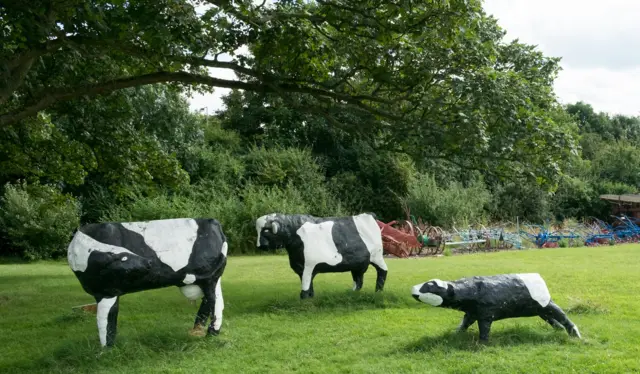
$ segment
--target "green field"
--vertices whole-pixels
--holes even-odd
[[[123,296],[121,300],[116,347],[106,350],[100,349],[94,313],[73,313],[70,307],[92,302],[64,262],[0,265],[0,370],[9,373],[28,372],[233,373],[350,373],[452,372],[515,373],[569,372],[584,373],[624,373],[640,371],[640,245],[626,245],[613,247],[530,250],[419,259],[388,259],[389,273],[385,292],[374,294],[375,271],[372,267],[366,274],[364,288],[359,294],[351,291],[352,281],[349,273],[319,275],[314,282],[315,299],[300,302],[298,277],[291,271],[285,256],[230,257],[223,280],[225,304],[223,328],[219,337],[202,338],[188,336],[197,307],[187,302],[176,287]],[[449,279],[507,272],[540,272],[545,279],[554,299],[578,326],[583,336],[582,342],[571,338],[563,331],[555,331],[538,317],[495,321],[488,346],[478,344],[477,323],[463,334],[453,333],[463,316],[460,312],[430,307],[411,299],[410,289],[412,285],[434,278]]]

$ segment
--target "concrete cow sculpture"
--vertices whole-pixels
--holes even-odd
[[[478,322],[480,340],[487,342],[492,322],[508,318],[538,316],[555,328],[565,328],[569,335],[581,338],[578,328],[552,300],[544,279],[538,273],[527,273],[525,274],[508,274],[489,276],[477,276],[451,281],[444,281],[436,279],[413,286],[411,295],[417,300],[430,305],[458,310],[466,313],[457,331],[466,331],[474,322]]]
[[[210,335],[217,335],[221,327],[224,304],[220,280],[226,266],[228,245],[220,223],[214,219],[168,219],[142,222],[89,224],[78,228],[68,248],[68,263],[85,291],[94,297],[97,303],[97,324],[101,346],[112,346],[115,340],[120,296],[135,292],[172,286],[177,286],[189,300],[203,298],[195,319],[194,332],[204,334],[205,323],[211,316],[211,322],[206,333]]]
[[[383,257],[383,249],[380,229],[373,215],[366,214],[344,217],[316,217],[308,215],[291,215],[273,214],[262,216],[255,221],[258,237],[256,245],[263,250],[280,248],[284,247],[288,253],[290,266],[300,278],[302,284],[301,299],[314,296],[313,279],[317,273],[338,272],[351,272],[354,283],[353,290],[362,289],[364,275],[370,264],[374,266],[377,272],[376,291],[383,291],[388,269]]]

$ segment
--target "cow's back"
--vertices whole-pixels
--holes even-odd
[[[476,304],[482,309],[492,311],[495,320],[511,317],[513,313],[517,315],[536,315],[541,308],[549,304],[550,300],[550,294],[543,279],[537,273],[527,273],[525,274],[508,274],[492,276],[478,276],[467,278],[454,282],[456,291],[456,301],[468,306]]]

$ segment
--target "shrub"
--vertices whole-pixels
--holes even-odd
[[[59,257],[64,255],[73,232],[79,225],[80,205],[73,197],[62,193],[58,188],[48,185],[22,183],[14,185],[6,185],[4,193],[0,201],[0,229],[8,239],[11,252],[17,253],[26,259],[33,260]]]
[[[184,169],[189,173],[191,181],[195,183],[206,180],[209,181],[215,181],[216,186],[230,192],[239,186],[243,178],[244,172],[244,164],[241,158],[234,156],[229,150],[213,150],[203,146],[199,146],[189,148],[183,162]]]
[[[391,220],[403,216],[402,203],[403,198],[407,196],[415,171],[413,163],[407,155],[373,150],[362,146],[353,151],[357,155],[355,161],[356,166],[348,167],[344,170],[339,171],[331,178],[330,189],[344,204],[351,211],[357,213],[365,211],[374,211],[382,220]]]
[[[495,185],[492,189],[492,197],[488,206],[490,214],[496,220],[510,220],[514,221],[517,216],[522,221],[527,220],[533,222],[542,222],[550,216],[549,195],[544,190],[534,183],[520,183],[510,182],[508,183]]]
[[[293,148],[275,148],[271,149],[259,148],[253,148],[245,157],[246,170],[245,175],[246,179],[251,181],[255,184],[262,185],[270,187],[275,186],[283,188],[291,184],[296,187],[305,187],[311,185],[319,185],[324,183],[324,175],[320,167],[311,154],[310,151]]]
[[[141,197],[129,204],[123,204],[113,207],[101,218],[102,222],[119,222],[189,217],[194,218],[215,218],[220,222],[229,241],[229,254],[252,253],[256,250],[255,242],[256,238],[255,221],[260,216],[271,213],[313,214],[320,215],[338,215],[345,214],[337,203],[328,195],[314,201],[307,200],[304,193],[292,185],[286,186],[285,188],[261,186],[249,184],[238,194],[229,194],[211,187],[212,183],[204,181],[172,196],[164,195],[149,197]]]
[[[127,222],[189,217],[194,218],[200,217],[202,212],[202,207],[198,202],[190,198],[176,195],[171,197],[164,194],[148,197],[140,197],[127,204],[122,204],[114,206],[103,215],[100,220],[102,222]]]
[[[419,176],[411,183],[406,203],[414,216],[421,217],[433,225],[449,227],[455,224],[462,225],[472,222],[476,222],[484,218],[483,214],[485,205],[490,201],[491,196],[481,181],[475,181],[466,188],[457,182],[451,182],[444,188],[439,187],[432,175],[424,174]]]

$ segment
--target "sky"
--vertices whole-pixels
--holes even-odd
[[[555,82],[555,91],[560,101],[566,103],[584,101],[592,105],[595,110],[615,114],[640,115],[640,0],[484,0],[485,11],[497,18],[500,25],[507,31],[506,40],[518,39],[522,42],[535,45],[547,56],[561,57],[562,70]],[[221,97],[228,93],[229,89],[217,89],[213,94],[197,95],[190,99],[191,109],[196,110],[207,107],[210,113],[222,107]],[[221,69],[211,69],[213,75],[220,78],[235,79],[235,73]]]

